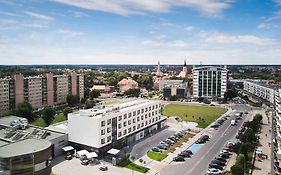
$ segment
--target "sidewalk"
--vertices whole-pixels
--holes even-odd
[[[259,137],[260,137],[260,142],[263,154],[265,155],[263,159],[259,161],[257,159],[254,164],[254,169],[252,174],[257,175],[266,175],[271,172],[270,171],[271,165],[270,167],[271,159],[271,155],[270,153],[271,149],[269,144],[271,141],[271,132],[268,131],[271,129],[271,122],[270,124],[271,118],[271,114],[270,112],[269,117],[267,117],[264,111],[262,111],[263,119],[263,123]],[[267,159],[266,157],[267,155]]]

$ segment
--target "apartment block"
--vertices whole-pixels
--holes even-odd
[[[264,80],[245,80],[243,83],[243,87],[244,91],[248,92],[249,93],[267,101],[273,104],[274,104],[275,100],[275,94],[278,87],[273,86],[268,83],[268,81]]]
[[[187,88],[187,84],[181,80],[160,80],[159,87],[160,90],[160,87],[163,92],[163,98],[167,100],[168,99],[172,96],[176,96],[180,99],[185,99],[186,97]]]
[[[161,115],[161,104],[155,101],[145,100],[136,100],[110,106],[100,109],[93,109],[82,110],[68,114],[68,122],[69,140],[74,146],[78,146],[82,148],[94,150],[102,154],[111,148],[121,148],[149,135],[166,126],[166,118]]]
[[[228,76],[227,75],[228,71],[225,66],[224,68],[220,67],[210,66],[205,66],[203,67],[194,67],[192,71],[193,73],[193,97],[196,98],[202,97],[211,98],[223,98],[225,93],[227,89],[227,80]]]
[[[275,96],[275,114],[273,127],[274,137],[273,135],[274,151],[273,153],[274,157],[274,169],[278,171],[279,172],[281,172],[281,87],[280,89],[276,91]],[[274,126],[275,124],[275,128]]]
[[[25,77],[21,74],[6,78],[0,79],[0,113],[7,111],[16,107],[20,103],[26,100],[31,104],[34,109],[40,109],[47,106],[51,106],[58,105],[66,103],[66,99],[68,94],[79,95],[81,100],[84,96],[84,76],[80,74],[74,73],[63,75],[53,75],[53,73],[48,73],[36,76]]]

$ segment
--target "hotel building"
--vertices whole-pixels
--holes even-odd
[[[26,100],[32,105],[33,109],[39,109],[47,106],[51,106],[58,105],[66,103],[66,98],[68,94],[79,95],[81,100],[84,96],[84,76],[79,74],[73,73],[66,75],[54,75],[51,73],[41,75],[37,76],[25,77],[20,74],[12,77],[0,79],[0,113],[13,109],[20,103]]]
[[[210,66],[205,66],[203,67],[194,67],[192,71],[193,71],[193,98],[197,98],[201,97],[205,98],[223,98],[225,93],[227,89],[227,80],[228,76],[227,75],[228,71],[225,66],[224,68],[220,67]]]
[[[82,110],[68,114],[68,122],[69,142],[73,144],[73,146],[95,151],[102,155],[111,148],[121,148],[145,137],[150,134],[159,130],[166,126],[166,118],[160,115],[162,107],[161,104],[155,101],[145,100],[135,100],[133,101],[127,102],[99,109],[92,109]]]

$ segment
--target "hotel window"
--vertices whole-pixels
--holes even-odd
[[[149,111],[148,110],[148,108],[145,108],[145,112]]]
[[[140,124],[138,124],[137,127],[138,130],[140,128]]]
[[[149,111],[151,111],[151,105],[149,108]]]
[[[133,126],[133,131],[137,130],[136,129],[136,126]]]
[[[151,123],[151,119],[149,119],[149,125]]]
[[[101,135],[104,135],[105,133],[105,129],[102,129],[101,131]]]
[[[122,132],[119,132],[118,135],[118,137],[121,137],[122,136]]]
[[[105,138],[101,139],[101,144],[104,144],[105,143],[105,139],[103,139]]]
[[[131,128],[128,128],[128,133],[132,132],[131,131]]]
[[[131,125],[131,120],[128,120],[128,125]]]
[[[158,117],[155,117],[155,121],[159,120],[158,119]]]
[[[119,116],[118,119],[118,121],[121,121],[122,120],[122,116]]]
[[[105,121],[101,121],[101,125],[102,127],[105,126]]]
[[[158,113],[157,109],[155,112],[155,115],[159,114]]]
[[[158,118],[160,121],[161,117],[161,116],[159,116]]]
[[[107,121],[107,125],[110,125],[111,123],[111,119],[108,119]]]
[[[125,117],[123,118],[127,118],[127,114],[122,115]]]
[[[144,123],[142,123],[141,126],[142,128],[144,125]]]
[[[147,114],[150,116],[148,117],[151,117],[151,113]]]
[[[154,122],[154,118],[153,117],[152,122]]]
[[[154,104],[152,107],[152,110],[154,110]]]
[[[154,112],[152,112],[152,116],[154,116]]]
[[[131,117],[131,113],[129,113],[128,115],[129,119]]]
[[[147,126],[148,122],[147,120],[145,123],[145,126]]]
[[[136,111],[134,111],[133,114],[134,117],[136,115]]]
[[[145,114],[145,118],[147,118],[147,114]]]
[[[124,114],[123,119],[126,119],[127,117],[127,115],[125,115]],[[129,116],[130,116],[130,115],[129,114]]]
[[[134,124],[136,122],[134,117],[133,122]]]
[[[128,122],[123,122],[123,126],[126,127],[127,123]]]
[[[121,127],[122,127],[120,122],[118,125],[119,130]]]
[[[142,114],[141,119],[142,121],[144,119]]]
[[[107,133],[110,133],[111,132],[111,128],[107,128]]]
[[[137,113],[138,116],[140,114],[140,110],[138,110]]]
[[[127,132],[126,128],[123,132],[123,134],[124,136]]]
[[[140,121],[140,117],[137,117],[137,121]]]
[[[141,109],[141,113],[144,113],[144,109]]]
[[[107,138],[107,142],[110,142],[111,140],[111,136],[108,136]]]

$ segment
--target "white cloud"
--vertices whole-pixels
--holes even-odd
[[[43,20],[45,20],[50,21],[55,19],[52,17],[41,14],[28,11],[24,11],[23,13],[31,17]]]
[[[140,14],[145,14],[150,12],[155,13],[163,13],[172,11],[176,7],[185,7],[193,9],[210,16],[216,16],[224,10],[228,8],[233,4],[233,0],[176,0],[178,1],[172,0],[134,0],[136,1],[128,0],[109,0],[105,1],[97,0],[52,0],[53,1],[74,6],[86,9],[95,10],[113,13],[121,15]]]
[[[58,31],[59,33],[64,35],[68,37],[75,37],[83,35],[85,34],[82,32],[80,32],[72,31],[64,29],[59,29]]]
[[[272,1],[276,3],[276,4],[281,6],[281,0],[274,0]]]
[[[184,41],[180,40],[176,40],[172,42],[171,45],[172,47],[179,48],[183,48],[188,46],[188,44]]]
[[[0,11],[0,14],[8,16],[17,17],[19,17],[22,16],[14,13],[4,11]]]
[[[70,11],[70,13],[72,13],[74,17],[80,18],[81,17],[88,17],[89,15],[83,12],[79,11]]]
[[[48,28],[48,25],[46,24],[32,23],[25,23],[27,24],[22,24],[23,26],[28,27],[41,29],[46,28]]]
[[[185,30],[189,32],[193,30],[195,28],[192,26],[188,26],[184,28],[186,29]]]
[[[265,45],[274,44],[274,40],[269,38],[264,38],[252,35],[230,35],[219,33],[202,33],[204,34],[200,36],[206,41],[209,42],[227,43],[244,43],[248,44]]]

